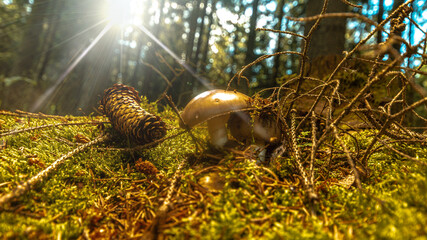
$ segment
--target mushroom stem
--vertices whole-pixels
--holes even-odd
[[[207,121],[209,135],[210,137],[211,144],[215,147],[219,149],[223,148],[226,143],[227,143],[228,139],[226,126],[227,120],[228,122],[229,115],[224,115],[226,116],[219,116],[211,119]]]

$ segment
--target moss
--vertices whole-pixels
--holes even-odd
[[[344,155],[330,162],[326,149],[321,149],[315,165],[317,181],[316,187],[320,201],[311,208],[305,199],[300,180],[291,157],[285,156],[278,158],[267,166],[257,165],[239,152],[218,152],[211,150],[197,152],[192,138],[186,133],[167,140],[153,148],[131,153],[113,148],[130,147],[129,143],[118,139],[97,145],[71,158],[42,183],[36,185],[34,189],[6,205],[0,213],[0,234],[5,239],[57,238],[70,239],[83,238],[84,231],[91,237],[122,238],[139,237],[151,224],[154,216],[165,198],[178,165],[184,160],[188,160],[178,178],[178,186],[172,196],[172,208],[161,228],[162,235],[170,238],[226,239],[426,239],[427,234],[427,166],[406,159],[384,148],[379,148],[368,160],[370,175],[363,182],[363,191],[339,186],[337,182],[348,174]],[[102,131],[95,125],[61,126],[26,132],[2,138],[6,141],[6,148],[1,150],[0,163],[0,193],[7,193],[18,183],[25,180],[41,171],[43,167],[38,164],[29,164],[29,158],[35,158],[46,166],[78,145],[76,138],[77,133],[93,140]],[[2,131],[63,122],[63,119],[29,119],[0,115]],[[363,151],[370,144],[374,131],[352,133],[355,138],[343,135],[343,139],[350,151]],[[393,147],[426,163],[427,151],[424,145],[396,142]],[[226,183],[213,190],[202,187],[198,182],[205,174],[206,166],[212,170]],[[179,133],[178,123],[172,110],[166,107],[160,114],[170,130],[168,136]],[[148,177],[134,168],[138,159],[151,162],[159,171],[158,175]],[[192,131],[203,147],[207,148],[207,131],[202,126]],[[100,117],[87,118],[69,116],[67,121],[87,122],[91,119],[106,120]],[[144,101],[145,107],[157,112],[155,106]],[[299,147],[311,147],[302,143]]]

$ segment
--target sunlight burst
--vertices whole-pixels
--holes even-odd
[[[107,19],[114,25],[119,25],[121,26],[133,24],[139,24],[143,21],[141,19],[144,5],[142,1],[138,0],[107,0],[107,4],[104,12]]]

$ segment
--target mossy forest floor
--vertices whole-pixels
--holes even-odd
[[[36,184],[35,188],[1,207],[0,212],[0,239],[139,239],[145,234],[152,235],[157,230],[157,237],[175,239],[427,239],[427,147],[421,143],[411,144],[396,141],[392,147],[415,158],[418,162],[404,158],[378,144],[368,163],[370,173],[362,182],[363,190],[340,183],[351,173],[344,154],[339,152],[332,160],[328,149],[320,149],[315,164],[316,190],[320,199],[313,204],[307,202],[298,171],[290,155],[285,155],[267,164],[256,164],[246,152],[239,149],[215,152],[207,148],[207,131],[202,126],[191,131],[207,150],[196,151],[196,146],[189,134],[185,133],[169,139],[153,148],[133,152],[125,150],[129,147],[125,140],[115,140],[96,145],[71,158],[41,183]],[[56,159],[86,141],[96,138],[102,131],[98,126],[86,124],[45,128],[2,137],[0,141],[0,194],[8,193],[19,183],[26,180],[48,166]],[[104,117],[67,117],[39,119],[0,114],[0,132],[49,124],[71,122],[106,121]],[[353,132],[354,138],[342,136],[348,149],[353,152],[361,151],[368,146],[373,131]],[[154,218],[165,199],[178,166],[184,159],[185,164],[178,176],[167,214],[162,218]],[[169,127],[168,136],[181,132],[174,112],[167,108],[159,114]],[[154,105],[148,105],[149,110],[156,111]],[[354,148],[356,139],[361,149]],[[150,161],[155,167],[143,162]]]

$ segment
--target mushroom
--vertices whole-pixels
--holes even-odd
[[[209,136],[210,134],[210,140],[213,146],[217,148],[223,148],[228,141],[226,124],[231,114],[229,113],[242,111],[250,107],[250,97],[244,94],[234,91],[229,91],[216,89],[204,92],[193,98],[185,107],[181,115],[184,123],[180,123],[181,127],[187,126],[191,128],[198,124],[207,121]]]

